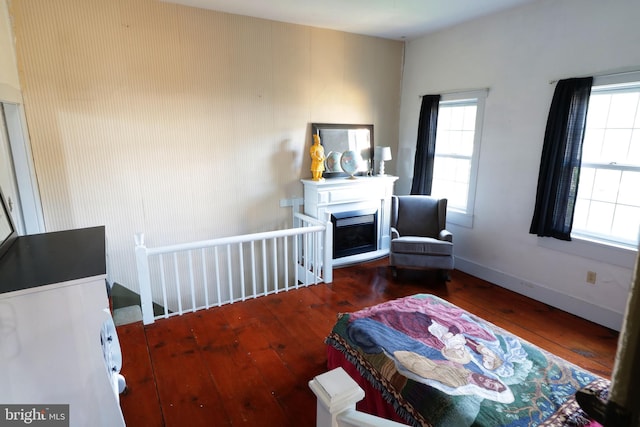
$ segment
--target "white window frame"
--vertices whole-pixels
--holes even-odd
[[[440,100],[439,106],[447,105],[466,104],[470,101],[475,101],[476,109],[476,116],[474,133],[473,150],[471,157],[471,161],[468,192],[466,209],[454,208],[448,205],[447,212],[447,222],[466,227],[471,228],[473,227],[474,212],[480,150],[480,144],[482,137],[482,130],[484,119],[485,102],[488,95],[488,89],[476,90],[443,94]],[[438,161],[438,157],[459,157],[448,155],[435,155],[434,163]]]
[[[538,246],[546,248],[560,251],[590,259],[630,269],[633,269],[637,258],[638,248],[634,248],[627,245],[623,245],[613,242],[594,238],[572,231],[571,237],[572,241],[564,241],[556,239],[542,238],[537,238]],[[630,83],[640,81],[640,71],[636,72],[628,72],[595,77],[592,86],[601,86]]]
[[[634,88],[633,91],[638,92],[637,86],[640,86],[640,72],[632,72],[609,76],[599,77],[595,77],[592,85],[592,89],[591,93],[619,91],[626,91],[624,87],[633,84]],[[572,238],[577,238],[597,242],[601,244],[617,247],[628,248],[634,249],[634,245],[614,239],[608,236],[601,236],[594,232],[593,233],[585,230],[578,230],[574,229],[572,232]],[[581,166],[589,168],[618,170],[623,171],[627,170],[640,171],[640,165],[609,164],[596,162],[587,162],[583,161]]]

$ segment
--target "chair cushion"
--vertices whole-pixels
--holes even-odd
[[[453,253],[453,243],[428,237],[406,236],[402,236],[391,241],[391,252],[398,253],[447,256],[451,256]]]

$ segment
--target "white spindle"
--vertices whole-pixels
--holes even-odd
[[[304,270],[304,274],[303,285],[306,286],[308,285],[308,278],[310,266],[309,259],[309,253],[308,242],[309,238],[308,234],[304,234],[303,237],[303,248]]]
[[[216,280],[216,284],[217,296],[218,306],[222,305],[221,287],[220,274],[219,259],[218,252],[218,248],[216,245],[214,248],[215,264]]]
[[[314,249],[312,253],[314,258],[314,264],[313,268],[314,276],[314,284],[318,284],[320,276],[320,262],[321,258],[320,254],[321,250],[321,244],[319,235],[316,233],[314,233],[313,236]]]
[[[191,301],[191,311],[216,305],[209,292],[209,274],[214,273],[216,301],[218,306],[224,304],[290,289],[289,276],[290,265],[294,266],[294,287],[331,280],[331,260],[327,246],[331,243],[331,231],[326,224],[302,214],[296,214],[294,220],[300,227],[290,229],[244,235],[156,248],[145,248],[142,235],[136,235],[136,255],[144,320],[145,324],[154,322],[153,308],[154,292],[161,295],[164,312],[159,318],[183,314],[185,310],[182,298],[185,291],[185,301]],[[223,281],[219,250],[220,246],[226,246],[226,285]],[[202,281],[198,284],[197,260],[192,253],[196,250],[200,250],[202,266]],[[244,242],[250,243],[251,265],[244,259]],[[231,244],[238,244],[237,261],[232,260]],[[247,295],[246,274],[251,274],[251,295]],[[261,242],[261,260],[257,261],[255,244]],[[258,285],[258,272],[260,267],[256,261],[262,265],[262,290]],[[159,258],[152,271],[149,261],[151,257]],[[228,299],[222,295],[222,286],[228,286]],[[172,256],[172,265],[165,265],[165,256]],[[213,261],[206,253],[207,248],[213,248]],[[289,236],[293,242],[291,251],[288,242]],[[190,286],[182,286],[188,280]],[[290,264],[289,256],[295,257]],[[239,277],[237,286],[234,276]],[[273,290],[269,284],[273,280]],[[283,238],[282,245],[277,241]],[[283,275],[284,285],[280,284]],[[152,286],[152,277],[156,283]]]
[[[160,255],[160,262],[161,282],[163,298],[163,305],[164,317],[168,319],[168,306],[167,289],[165,277],[164,256]]]
[[[201,255],[202,273],[204,290],[205,304],[205,308],[207,309],[211,307],[209,301],[208,284],[206,254],[205,250],[203,247],[201,250]]]
[[[323,278],[325,283],[332,283],[333,277],[333,270],[332,266],[333,258],[333,226],[330,217],[325,223],[325,233],[323,234],[324,242],[324,253],[323,272],[322,270]],[[329,213],[327,216],[329,217]]]
[[[257,280],[256,273],[255,246],[255,242],[253,241],[252,240],[250,250],[251,248],[250,254],[251,252],[251,264],[252,282],[252,286],[253,296],[257,295]]]
[[[278,276],[277,257],[277,237],[272,238],[272,251],[273,249],[272,258],[273,273],[274,289],[275,293],[279,292]]]
[[[294,268],[294,281],[295,289],[299,289],[299,262],[300,258],[299,247],[299,236],[294,236],[293,239],[294,248],[293,251],[296,255],[295,259]]]
[[[284,286],[285,291],[289,291],[289,278],[288,280],[289,273],[289,269],[288,246],[288,238],[284,236],[283,241],[283,251],[284,273]]]
[[[241,298],[242,302],[246,300],[245,293],[246,295],[245,286],[244,263],[244,258],[242,250],[243,250],[242,242],[241,242],[239,243],[238,244],[238,250],[240,269],[239,267],[240,275]]]
[[[230,303],[234,303],[233,282],[233,274],[231,260],[231,244],[227,244],[226,247],[227,251],[227,273],[228,281],[229,299]]]
[[[144,243],[144,233],[139,233],[134,236],[135,244],[136,244],[135,251],[136,262],[138,274],[138,278],[141,300],[141,309],[143,317],[143,323],[146,324],[153,323],[154,319],[153,310],[153,299],[151,285],[151,279],[147,249]]]
[[[267,240],[263,239],[261,240],[262,246],[262,253],[263,287],[263,295],[267,295],[268,293],[268,284],[267,263],[267,258],[266,241]]]
[[[195,291],[195,285],[193,269],[193,262],[192,251],[188,251],[188,256],[189,273],[190,285],[191,296],[192,308],[192,312],[195,312],[197,308],[196,306]]]
[[[181,285],[179,272],[179,268],[177,256],[177,252],[173,252],[173,261],[175,278],[177,298],[178,308],[178,314],[181,315],[183,314],[182,302],[181,291]]]

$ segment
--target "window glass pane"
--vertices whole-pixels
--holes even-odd
[[[599,201],[605,201],[615,203],[617,196],[620,180],[621,172],[616,170],[611,170],[597,169],[596,171],[594,183],[592,199]]]
[[[591,198],[593,185],[595,176],[595,169],[593,168],[582,167],[580,173],[580,181],[579,179],[577,198]]]
[[[452,154],[454,154],[459,153],[460,149],[461,142],[462,136],[462,132],[460,131],[453,131],[449,132],[449,149],[448,151]]]
[[[476,95],[460,94],[460,97],[448,97],[440,103],[438,117],[435,154],[434,175],[432,183],[432,195],[447,198],[449,207],[455,209],[457,213],[468,214],[473,213],[473,206],[467,206],[474,200],[468,196],[475,183],[470,182],[472,175],[472,169],[477,168],[476,160],[473,158],[476,141],[476,120],[481,113],[478,109],[479,101]]]
[[[455,166],[454,159],[449,158],[445,157],[436,157],[434,164],[434,179],[452,181],[455,179]]]
[[[616,162],[617,163],[624,163],[626,162],[632,130],[630,129],[607,129],[604,134],[603,148],[600,161],[606,163]]]
[[[607,122],[607,128],[632,128],[635,120],[636,113],[638,102],[638,92],[628,92],[626,93],[621,93],[617,94],[611,98],[611,107]]]
[[[629,152],[627,158],[627,162],[636,165],[640,165],[640,129],[635,129],[632,134],[630,143]],[[640,125],[640,123],[637,124]]]
[[[465,184],[466,186],[469,182],[471,164],[471,161],[466,159],[456,159],[455,164],[455,176],[454,178],[456,182]]]
[[[606,235],[610,233],[611,226],[613,219],[614,209],[615,205],[611,203],[607,203],[592,201],[589,211],[587,222],[587,229],[593,232]]]
[[[457,130],[461,130],[463,127],[464,111],[464,107],[450,107],[451,115],[451,121],[449,125],[450,129]]]
[[[453,190],[448,197],[448,203],[451,207],[465,210],[467,207],[467,201],[468,187],[466,184],[458,183],[452,183]]]
[[[462,129],[473,132],[475,130],[476,112],[477,108],[475,105],[472,105],[464,107],[464,112],[463,127]]]
[[[624,171],[622,174],[617,202],[622,204],[640,207],[640,172]]]
[[[599,162],[602,150],[602,142],[603,144],[605,129],[590,128],[586,128],[585,134],[583,142],[582,153],[582,157],[583,161],[592,162]]]
[[[599,128],[601,129],[606,127],[611,97],[609,94],[594,94],[590,95],[587,118],[587,127],[592,128]]]
[[[458,154],[465,156],[471,157],[473,154],[474,135],[474,131],[465,131],[461,133],[461,138],[459,150]]]
[[[573,225],[574,230],[592,237],[612,240],[620,243],[638,245],[638,224],[640,220],[640,86],[636,82],[628,85],[612,87],[601,86],[594,88],[590,98],[582,156],[583,163],[601,164],[601,167],[581,167]]]
[[[434,179],[432,182],[432,195],[436,197],[447,198],[449,194],[453,194],[455,190],[453,181],[443,180],[438,180]]]
[[[440,129],[447,130],[451,128],[451,108],[445,107],[441,105],[439,106],[438,115],[437,128],[437,132],[440,133]]]
[[[611,234],[616,237],[620,238],[622,240],[630,242],[635,242],[640,224],[640,207],[620,206],[617,207],[614,218]]]
[[[452,132],[444,128],[441,131],[440,125],[438,125],[437,131],[435,153],[436,155],[451,154],[451,146],[450,141]]]
[[[577,199],[576,202],[574,215],[573,222],[573,230],[584,230],[586,227],[587,217],[588,217],[590,201],[585,199]]]

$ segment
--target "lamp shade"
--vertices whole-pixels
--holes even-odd
[[[392,160],[391,148],[387,146],[378,146],[380,147],[376,147],[376,151],[375,154],[376,160],[381,161],[385,161]]]

